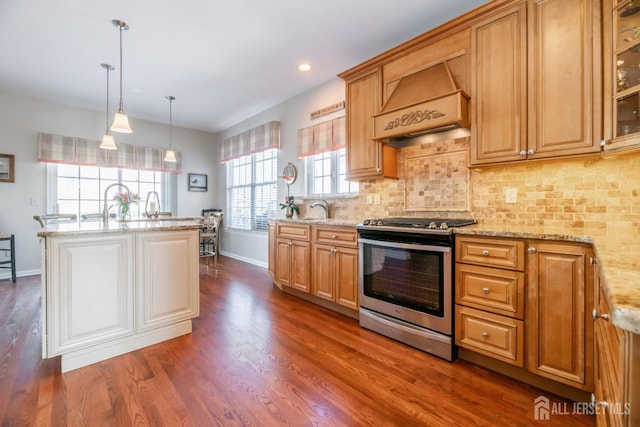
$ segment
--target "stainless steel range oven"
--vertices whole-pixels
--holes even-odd
[[[474,224],[472,219],[444,220],[420,218],[389,218],[385,219],[367,220],[357,226],[359,235],[360,261],[359,296],[360,300],[359,321],[361,326],[450,361],[455,358],[453,342],[453,237],[451,228]]]

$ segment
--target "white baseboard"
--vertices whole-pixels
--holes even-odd
[[[220,251],[220,254],[224,256],[248,263],[266,269],[268,268],[268,263],[267,263],[253,259],[244,257],[231,253],[223,251]]]
[[[30,270],[16,271],[16,276],[19,277],[24,277],[29,276],[38,275],[42,274],[40,269],[33,269],[35,270]],[[0,273],[0,280],[7,279],[11,279],[11,271],[7,269],[7,270]]]

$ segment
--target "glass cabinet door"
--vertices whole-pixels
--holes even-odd
[[[614,55],[613,62],[615,69],[614,99],[615,103],[614,116],[614,138],[619,138],[640,132],[640,0],[627,0],[623,1],[616,1],[613,11],[613,41]]]

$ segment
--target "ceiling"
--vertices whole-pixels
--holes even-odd
[[[486,2],[482,0],[447,1],[441,0],[252,0],[188,0],[181,2],[166,0],[0,0],[0,90],[105,112],[106,74],[100,63],[108,63],[117,66],[110,79],[110,111],[114,112],[118,105],[119,47],[118,28],[110,24],[113,19],[124,20],[131,28],[123,33],[123,85],[124,107],[135,129],[135,117],[168,124],[169,108],[165,95],[176,96],[173,107],[173,125],[213,132],[217,132],[334,78],[337,74]],[[305,61],[314,65],[310,73],[297,72],[296,65]]]

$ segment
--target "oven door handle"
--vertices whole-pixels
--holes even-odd
[[[392,248],[408,249],[437,252],[448,253],[452,251],[450,247],[417,244],[405,243],[393,242],[376,240],[359,238],[358,241],[361,244],[368,244]]]

